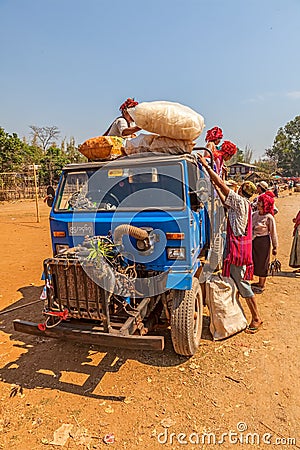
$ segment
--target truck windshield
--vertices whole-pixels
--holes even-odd
[[[118,209],[127,210],[156,209],[184,209],[184,203],[183,166],[178,163],[170,164],[134,166],[128,167],[121,165],[119,167],[115,164],[92,170],[85,170],[65,172],[60,184],[55,206],[55,211],[64,211],[68,210],[77,211],[113,210]]]

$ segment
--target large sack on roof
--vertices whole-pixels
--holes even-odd
[[[131,139],[127,139],[125,143],[125,153],[128,155],[139,153],[149,152],[150,151],[150,147],[156,135],[152,134],[147,134],[141,133],[136,137]]]
[[[123,140],[121,137],[113,136],[98,136],[87,140],[79,146],[79,151],[90,160],[108,160],[117,158],[123,155]]]
[[[167,137],[150,134],[141,134],[137,137],[132,139],[128,139],[125,145],[125,153],[128,155],[139,153],[145,153],[150,152],[157,153],[178,154],[191,153],[192,150],[195,144],[194,142],[185,140],[173,139]]]
[[[144,102],[140,103],[135,107],[130,109],[130,114],[137,126],[151,133],[155,133],[167,137],[174,139],[187,140],[191,141],[198,138],[205,126],[203,117],[188,107],[178,103],[163,101],[154,101],[152,102]]]

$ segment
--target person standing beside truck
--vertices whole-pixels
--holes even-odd
[[[294,225],[293,234],[293,239],[291,251],[290,253],[289,264],[290,267],[295,268],[294,273],[300,273],[300,210],[299,210],[297,215],[293,220]]]
[[[278,244],[278,238],[276,229],[276,225],[274,217],[274,198],[265,193],[258,196],[257,207],[257,211],[254,212],[252,216],[253,253],[254,275],[259,277],[258,283],[252,283],[252,290],[257,294],[263,293],[269,268],[271,244],[272,244],[272,254],[276,257]]]
[[[226,253],[222,272],[225,277],[231,277],[234,281],[240,294],[246,301],[251,314],[251,320],[246,330],[250,334],[256,333],[263,322],[259,313],[255,295],[248,280],[253,279],[252,238],[252,210],[249,200],[256,190],[255,185],[251,182],[247,181],[243,182],[237,193],[230,189],[222,179],[211,169],[206,160],[202,155],[198,155],[199,160],[208,173],[212,183],[216,186],[218,194],[228,211],[226,245]]]
[[[118,136],[124,138],[135,137],[135,133],[141,130],[141,128],[135,125],[134,121],[130,115],[130,109],[138,105],[138,102],[132,98],[128,98],[120,107],[119,109],[122,115],[116,118],[110,126],[105,132],[102,136]]]

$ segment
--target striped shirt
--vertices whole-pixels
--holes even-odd
[[[252,211],[250,203],[247,199],[237,194],[233,191],[230,191],[226,199],[225,203],[228,208],[227,236],[226,243],[226,255],[223,266],[223,276],[230,277],[230,265],[241,266],[246,266],[246,269],[244,279],[249,280],[253,278],[252,242]]]
[[[250,202],[245,198],[236,193],[231,189],[225,201],[225,204],[228,208],[228,219],[230,223],[233,232],[235,236],[242,236],[246,234],[246,230],[248,222],[248,214]]]

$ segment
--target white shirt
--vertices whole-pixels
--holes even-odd
[[[113,123],[108,133],[109,136],[115,136],[124,137],[122,134],[123,130],[129,127],[129,126],[134,128],[135,124],[133,121],[128,127],[128,124],[125,118],[121,117],[118,117]]]

